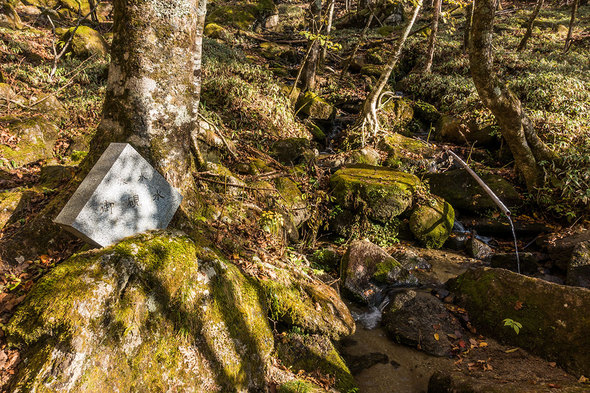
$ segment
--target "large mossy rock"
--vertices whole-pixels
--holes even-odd
[[[278,191],[279,197],[275,204],[283,208],[295,227],[299,227],[310,218],[311,214],[310,208],[303,195],[294,181],[287,177],[282,177],[274,179],[274,185]]]
[[[577,245],[573,250],[571,258],[568,264],[566,281],[568,285],[572,285],[590,288],[590,241],[586,241]]]
[[[367,240],[358,240],[352,242],[342,260],[340,270],[344,288],[356,299],[369,303],[374,299],[375,295],[379,293],[379,286],[388,285],[394,285],[417,284],[417,281],[404,266],[380,247]]]
[[[288,326],[295,326],[309,333],[322,334],[334,339],[338,339],[353,334],[356,328],[355,323],[347,307],[333,288],[318,280],[309,276],[297,269],[286,266],[280,267],[266,264],[267,276],[259,280],[265,294],[270,311],[271,318]]]
[[[330,182],[336,202],[343,208],[351,210],[361,210],[371,219],[384,223],[390,222],[411,207],[413,202],[413,194],[416,189],[421,186],[421,182],[416,176],[382,167],[365,165],[354,165],[339,170],[331,177]]]
[[[335,112],[335,109],[332,105],[316,94],[310,91],[308,91],[298,99],[296,106],[296,112],[303,114],[316,119],[328,120],[332,118]]]
[[[430,204],[426,204],[416,207],[413,211],[410,217],[410,229],[414,235],[422,244],[428,248],[440,248],[447,240],[453,228],[455,216],[454,209],[450,204],[439,198],[433,198]]]
[[[12,190],[8,191],[0,192],[0,229],[2,229],[10,220],[13,215],[17,210],[23,196],[23,191],[19,190]]]
[[[435,166],[434,158],[435,150],[429,145],[423,141],[416,139],[404,136],[398,133],[389,133],[383,137],[379,144],[380,148],[389,154],[384,165],[396,169],[414,172],[419,171],[423,172]]]
[[[0,156],[20,166],[41,160],[46,160],[53,157],[53,146],[58,137],[59,129],[55,124],[40,116],[30,118],[25,120],[21,119],[5,118],[0,120],[0,124],[4,123],[8,129],[11,135],[17,136],[18,140],[14,148],[4,145],[0,145]]]
[[[107,55],[109,51],[108,45],[98,31],[86,26],[80,26],[74,31],[75,28],[71,28],[62,33],[61,39],[64,43],[68,41],[72,34],[74,34],[74,36],[70,43],[70,47],[69,50],[76,56],[82,58],[86,58],[93,55],[103,57]]]
[[[476,181],[464,169],[457,169],[442,173],[432,174],[427,176],[431,192],[443,198],[447,201],[456,209],[468,212],[480,214],[486,214],[488,210],[497,209],[497,206]],[[521,203],[521,196],[511,184],[499,175],[491,174],[481,174],[480,177],[493,191],[508,208],[518,207]]]
[[[109,248],[77,254],[58,266],[36,284],[7,326],[6,331],[10,344],[25,348],[24,359],[9,391],[13,392],[32,391],[42,392],[57,391],[82,392],[161,391],[197,392],[218,391],[256,391],[264,389],[267,360],[273,348],[273,337],[268,322],[266,310],[255,281],[244,276],[234,265],[227,263],[208,247],[197,244],[181,233],[166,231],[136,236]]]
[[[303,335],[295,333],[289,333],[284,335],[279,339],[277,347],[278,356],[284,365],[295,372],[304,371],[311,373],[317,373],[334,378],[334,387],[340,392],[346,393],[357,391],[354,379],[347,366],[335,348],[330,339],[322,335]]]
[[[590,320],[590,290],[585,288],[571,287],[560,285],[514,273],[505,269],[478,268],[468,271],[449,283],[450,288],[457,294],[459,302],[468,310],[471,321],[483,333],[498,338],[504,342],[522,347],[549,360],[555,361],[565,369],[577,375],[590,375],[590,336],[589,332]],[[503,321],[507,318],[522,324],[518,335],[512,328],[504,326]]]
[[[18,14],[11,3],[6,0],[2,0],[0,3],[0,27],[3,27],[15,30],[19,30],[23,28],[22,22]]]

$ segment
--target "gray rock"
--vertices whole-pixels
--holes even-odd
[[[466,250],[469,256],[477,259],[484,260],[490,258],[494,253],[493,249],[488,245],[482,241],[474,237],[472,237],[467,240],[466,245]]]
[[[588,329],[588,317],[590,313],[590,289],[560,285],[537,279],[503,269],[479,268],[468,271],[447,285],[457,295],[458,303],[468,311],[471,322],[483,335],[487,334],[509,345],[514,345],[527,349],[536,354],[558,364],[568,371],[580,375],[590,375],[590,337]],[[509,327],[505,326],[503,321],[508,318],[523,324],[518,334]]]
[[[590,241],[590,230],[584,230],[570,235],[555,239],[554,236],[550,236],[544,239],[539,242],[541,247],[550,257],[552,261],[556,266],[565,271],[566,270],[571,259],[575,248],[580,244],[584,242]]]
[[[447,334],[456,334],[455,331],[459,331],[464,335],[464,331],[457,319],[451,315],[440,300],[428,293],[407,289],[399,289],[389,293],[390,303],[385,309],[383,315],[383,325],[390,338],[399,343],[411,346],[436,356],[445,356],[450,355],[452,346]]]
[[[416,284],[417,280],[411,274],[404,266],[380,247],[367,240],[359,240],[352,242],[342,260],[341,265],[341,274],[344,288],[353,294],[357,299],[370,303],[380,292],[380,285],[386,284],[393,285],[409,284],[410,283]]]
[[[590,288],[590,241],[585,241],[574,247],[571,258],[568,264],[566,282],[568,285],[572,285]]]
[[[543,254],[526,252],[519,252],[519,257],[521,273],[536,273],[540,263],[544,258]],[[490,262],[490,266],[496,268],[501,268],[513,271],[517,271],[517,261],[515,253],[497,253],[492,256]]]
[[[497,206],[476,181],[463,169],[455,169],[447,172],[427,175],[428,182],[432,193],[443,198],[452,205],[455,209],[478,214],[484,214],[486,210],[497,209]],[[500,176],[492,174],[482,174],[481,177],[484,181],[496,194],[505,205],[510,208],[520,205],[521,201],[520,195],[511,184]]]
[[[122,143],[111,143],[54,221],[91,244],[103,247],[114,243],[126,237],[149,230],[166,228],[180,204],[183,198],[131,145]]]
[[[19,166],[42,160],[50,160],[53,156],[53,147],[58,137],[59,129],[55,124],[39,116],[25,119],[10,118],[6,120],[7,126],[11,134],[18,138],[16,146],[12,147],[4,145],[0,145],[0,156],[10,161],[14,161]]]
[[[273,157],[283,164],[290,165],[295,165],[302,161],[304,153],[311,148],[311,144],[309,140],[304,138],[290,138],[286,139],[280,140],[272,144],[271,153]]]

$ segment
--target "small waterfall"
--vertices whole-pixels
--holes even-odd
[[[507,216],[507,217],[511,226],[512,233],[513,235],[515,250],[516,259],[517,263],[517,270],[519,274],[521,273],[519,255],[516,234],[514,225],[510,215]]]
[[[468,172],[478,183],[490,197],[494,202],[507,217],[511,226],[514,242],[515,248],[515,252],[517,263],[517,270],[519,274],[521,273],[520,268],[520,263],[518,251],[516,234],[514,224],[511,215],[510,211],[497,196],[487,185],[461,158],[448,148],[444,149]]]
[[[382,313],[385,308],[389,303],[389,299],[386,295],[379,303],[369,304],[368,310],[364,311],[351,311],[354,320],[362,325],[365,329],[370,330],[374,329],[378,326],[381,321],[382,317]]]

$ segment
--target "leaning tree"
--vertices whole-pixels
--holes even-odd
[[[383,95],[383,91],[389,80],[389,79],[401,56],[404,45],[416,20],[422,4],[422,0],[417,0],[412,17],[403,31],[397,42],[393,53],[381,74],[376,84],[368,95],[364,102],[361,113],[352,131],[360,130],[362,138],[362,144],[365,144],[367,134],[372,137],[376,136],[380,128],[377,112],[379,104]]]
[[[66,234],[52,222],[76,188],[109,144],[113,142],[126,142],[132,145],[175,187],[185,196],[181,209],[188,217],[199,204],[192,172],[195,166],[195,157],[200,157],[194,135],[198,124],[197,115],[201,82],[201,55],[203,26],[206,12],[206,0],[185,0],[165,1],[143,0],[114,0],[114,33],[111,51],[111,61],[101,122],[90,145],[90,151],[73,180],[32,220],[17,235],[3,241],[0,247],[3,251],[4,262],[10,262],[8,255],[32,255],[45,251],[49,245],[64,241]]]
[[[522,175],[530,192],[541,183],[539,161],[544,160],[551,161],[555,159],[555,155],[539,138],[518,97],[503,83],[498,79],[494,72],[492,51],[493,27],[497,3],[496,0],[475,0],[474,5],[470,39],[469,55],[471,72],[474,83],[482,102],[493,114],[514,157],[516,168]]]

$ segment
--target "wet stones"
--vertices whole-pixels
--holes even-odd
[[[415,347],[427,353],[437,356],[446,356],[451,354],[452,344],[446,334],[454,335],[457,330],[463,335],[464,331],[457,319],[450,314],[440,300],[426,292],[409,289],[399,289],[392,291],[388,294],[390,301],[383,314],[383,321],[384,327],[391,339],[399,343]]]

